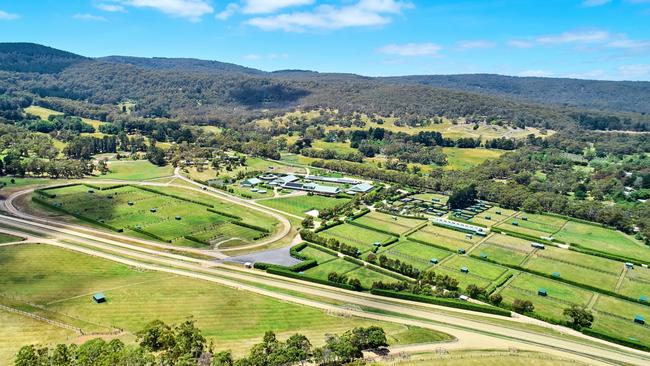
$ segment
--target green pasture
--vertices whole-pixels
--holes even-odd
[[[542,297],[537,295],[538,290],[542,288],[546,289],[548,294],[547,298],[551,299],[555,299],[566,303],[587,304],[593,295],[591,291],[585,290],[575,286],[567,284],[554,280],[526,273],[519,273],[505,289],[513,287],[524,291],[530,295],[533,299]]]
[[[111,161],[107,164],[110,171],[108,174],[98,176],[97,179],[108,179],[131,180],[137,181],[154,179],[173,175],[174,171],[174,166],[168,165],[161,167],[153,164],[146,160],[122,160],[118,161]]]
[[[380,232],[360,227],[350,224],[342,224],[318,233],[318,235],[328,238],[334,238],[343,243],[354,246],[363,251],[374,249],[374,243],[379,242],[381,243],[391,238],[391,236]]]
[[[378,229],[398,234],[402,234],[422,224],[426,223],[426,220],[421,220],[396,216],[393,216],[378,212],[371,212],[355,220],[355,222]]]
[[[260,204],[288,213],[300,216],[306,216],[305,212],[315,209],[320,210],[333,208],[335,206],[343,204],[350,200],[346,198],[338,198],[315,195],[306,195],[302,195],[277,198],[259,201]]]
[[[0,234],[0,244],[14,242],[20,241],[24,238],[20,238],[12,235],[1,233]]]
[[[560,261],[567,262],[576,266],[582,266],[616,275],[619,276],[624,266],[624,263],[604,258],[565,249],[557,248],[548,245],[544,250],[537,251],[536,256]]]
[[[502,264],[509,265],[518,265],[526,258],[527,254],[520,251],[512,250],[500,245],[493,244],[487,243],[483,243],[472,252],[472,255],[476,256],[487,255],[487,258],[490,260],[496,261]]]
[[[460,271],[460,268],[465,267],[469,268],[469,273],[490,280],[495,280],[506,272],[507,268],[471,257],[458,255],[455,255],[450,259],[439,265],[453,271]]]
[[[621,294],[637,299],[641,296],[644,295],[650,299],[650,269],[636,266],[634,269],[627,269],[626,272],[625,277],[618,291]]]
[[[315,260],[320,264],[335,259],[336,257],[326,252],[310,246],[308,246],[300,251],[300,255],[301,254],[311,259]]]
[[[477,224],[484,225],[490,227],[504,220],[510,216],[514,215],[516,211],[505,209],[498,207],[492,207],[487,210],[481,213],[474,216],[470,221]],[[500,212],[499,214],[496,212]]]
[[[436,265],[433,270],[438,275],[447,275],[457,280],[459,289],[464,291],[469,284],[475,285],[479,287],[484,288],[488,287],[492,282],[491,280],[481,277],[475,274],[470,271],[470,273],[461,273],[459,267],[457,270],[456,268],[452,269],[448,267],[444,267],[440,265]]]
[[[378,255],[385,255],[390,258],[394,259],[398,259],[402,262],[410,264],[421,270],[424,270],[434,265],[429,261],[434,258],[440,261],[452,254],[450,252],[439,248],[411,241],[404,241],[393,245],[392,245],[381,251]]]
[[[443,147],[442,149],[447,158],[448,163],[444,168],[448,170],[468,170],[488,160],[496,159],[506,152],[505,151],[479,148],[469,148],[447,147]]]
[[[619,231],[594,225],[569,221],[564,228],[554,235],[554,237],[565,242],[578,244],[583,247],[611,254],[634,258],[646,262],[650,262],[650,249],[642,243],[634,238]]]
[[[623,318],[596,313],[592,328],[595,330],[605,332],[623,338],[635,341],[639,341],[646,344],[650,344],[650,326],[637,324],[632,321],[632,319]]]
[[[431,225],[429,225],[408,236],[410,238],[446,248],[451,251],[456,251],[461,248],[467,250],[475,244],[479,242],[482,238],[475,235],[470,239],[466,238],[466,233],[440,227]]]
[[[356,264],[352,263],[339,258],[335,260],[327,262],[307,270],[305,274],[309,276],[318,278],[327,280],[329,273],[335,272],[341,275],[356,269],[360,267]]]
[[[489,244],[497,245],[513,251],[517,251],[526,254],[532,252],[534,248],[531,245],[531,241],[524,239],[519,238],[512,236],[505,235],[497,233],[494,233],[488,237],[484,243]]]
[[[619,277],[618,275],[584,267],[580,267],[574,264],[559,261],[542,257],[533,256],[524,264],[524,268],[549,275],[558,272],[562,278],[597,288],[610,291],[614,291]]]
[[[364,288],[370,289],[375,282],[392,283],[398,281],[393,277],[389,276],[373,270],[366,267],[360,267],[345,274],[350,278],[355,278],[359,280]]]

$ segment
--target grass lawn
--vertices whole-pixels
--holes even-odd
[[[451,255],[451,253],[442,249],[427,245],[409,241],[404,241],[390,246],[378,254],[383,254],[391,258],[398,259],[402,262],[408,263],[421,270],[427,269],[433,265],[430,261],[433,257],[439,261]]]
[[[531,241],[511,236],[496,233],[491,235],[485,242],[487,244],[491,244],[500,246],[513,251],[518,251],[527,254],[533,251],[534,248],[531,245]]]
[[[0,280],[0,302],[5,296],[26,303],[35,303],[53,313],[76,318],[100,326],[122,328],[129,333],[139,330],[148,322],[157,319],[170,323],[178,323],[192,316],[208,339],[214,341],[218,350],[231,348],[236,353],[240,353],[261,339],[265,331],[274,330],[282,339],[296,332],[304,333],[316,344],[322,344],[325,334],[342,332],[356,326],[378,325],[384,327],[393,341],[399,343],[401,338],[415,337],[426,340],[422,332],[410,334],[412,329],[396,324],[381,323],[354,318],[342,318],[328,315],[321,311],[218,285],[213,283],[155,272],[141,272],[121,264],[52,247],[30,244],[25,246],[0,248],[0,261],[4,273]],[[0,337],[22,337],[27,342],[47,343],[67,340],[69,333],[45,325],[36,327],[31,319],[13,319],[0,312]],[[0,353],[9,354],[24,343],[20,341],[8,343],[0,342]],[[91,301],[91,294],[102,291],[107,297],[107,303],[97,305]],[[440,339],[441,335],[430,333],[432,340]]]
[[[305,274],[309,276],[323,279],[327,279],[328,275],[334,271],[340,275],[356,269],[360,267],[353,263],[344,260],[339,258],[333,261],[330,261],[307,270]]]
[[[474,236],[470,239],[466,238],[466,233],[431,225],[429,225],[417,231],[408,237],[411,238],[438,246],[446,248],[451,251],[456,251],[461,248],[466,250],[481,240],[479,236]]]
[[[627,319],[596,313],[594,321],[592,325],[593,329],[616,335],[620,337],[642,342],[646,344],[650,344],[650,326],[637,324],[633,322],[631,318]]]
[[[371,212],[355,220],[355,222],[368,226],[391,232],[400,235],[418,226],[426,223],[428,221],[389,215],[378,212]]]
[[[395,365],[404,366],[427,366],[431,365],[442,366],[500,366],[504,365],[513,366],[580,366],[585,364],[552,356],[546,354],[524,351],[519,350],[516,354],[505,351],[489,350],[468,351],[462,350],[460,351],[452,351],[444,355],[430,353],[418,354],[412,356],[407,360],[396,363],[392,361],[376,363],[379,366],[391,366]]]
[[[339,199],[330,197],[315,195],[301,195],[299,196],[295,196],[258,201],[260,204],[299,216],[306,216],[305,212],[315,209],[319,210],[332,208],[332,207],[343,204],[350,200],[345,198]]]
[[[470,271],[470,273],[461,273],[459,269],[452,269],[438,265],[434,267],[434,272],[438,275],[447,275],[457,280],[459,289],[464,290],[471,284],[484,288],[490,285],[493,281],[478,276],[474,274]]]
[[[28,186],[43,185],[59,182],[64,182],[63,180],[59,181],[46,178],[13,178],[15,183],[11,183],[12,178],[4,177],[0,179],[0,196],[5,195],[10,193],[24,188]]]
[[[482,163],[487,160],[496,159],[506,152],[502,150],[497,150],[477,148],[476,149],[468,148],[446,147],[442,148],[444,154],[447,155],[448,164],[445,167],[446,170],[468,170]]]
[[[508,287],[512,287],[523,290],[533,298],[540,298],[542,297],[537,295],[538,289],[542,288],[546,289],[548,294],[547,299],[556,299],[568,303],[584,304],[586,305],[593,295],[592,292],[574,286],[550,279],[525,273],[521,273],[510,283]]]
[[[436,203],[445,204],[447,203],[449,197],[441,194],[433,193],[422,193],[420,194],[416,194],[411,197],[417,199],[418,199],[429,202],[433,202],[433,199],[437,199]]]
[[[466,267],[469,269],[469,273],[476,275],[489,280],[495,280],[507,271],[506,268],[488,262],[466,256],[456,255],[454,257],[440,265],[441,266],[451,270],[456,270],[460,271],[460,267]]]
[[[575,243],[584,247],[612,254],[624,256],[641,260],[646,262],[650,262],[650,249],[639,241],[630,236],[618,231],[594,225],[592,225],[569,221],[564,228],[554,236],[558,239],[570,243]]]
[[[384,242],[392,237],[383,233],[349,224],[342,224],[318,233],[318,235],[329,238],[335,238],[342,242],[356,247],[362,251],[366,251],[372,249],[375,242]]]
[[[526,254],[520,251],[516,251],[508,249],[502,246],[487,243],[483,243],[471,253],[471,254],[479,257],[484,254],[487,255],[488,259],[496,261],[502,264],[509,265],[518,265],[526,258]]]
[[[356,278],[360,281],[362,286],[367,289],[370,289],[375,282],[389,283],[395,282],[399,281],[392,277],[364,267],[360,267],[356,269],[345,274],[350,278]]]
[[[600,296],[596,302],[594,310],[617,316],[629,320],[631,323],[635,315],[641,315],[646,319],[650,319],[650,306],[645,305],[624,300],[608,296]]]
[[[299,253],[311,259],[315,260],[320,264],[335,259],[336,257],[330,254],[311,246],[307,246]]]
[[[609,291],[614,291],[619,277],[619,275],[578,266],[577,265],[546,258],[534,256],[525,263],[524,268],[547,274],[551,274],[559,271],[561,278]]]
[[[0,244],[14,242],[21,241],[24,239],[12,235],[1,233],[0,234]]]
[[[110,173],[98,177],[98,179],[112,179],[135,180],[145,180],[163,177],[173,175],[174,168],[170,165],[160,167],[150,163],[148,160],[139,160],[135,161],[131,160],[122,160],[120,161],[111,161],[108,165]]]
[[[484,225],[490,227],[504,220],[508,217],[514,215],[516,211],[505,209],[498,207],[491,207],[491,208],[481,213],[474,216],[470,221],[474,223]]]

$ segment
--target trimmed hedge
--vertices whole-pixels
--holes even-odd
[[[303,280],[320,284],[332,286],[353,291],[357,291],[354,287],[350,285],[341,283],[337,283],[322,279],[299,274],[294,272],[289,271],[279,267],[271,266],[266,269],[267,273],[275,274],[292,278],[297,279]]]
[[[575,251],[580,253],[587,254],[617,261],[626,262],[630,262],[639,265],[639,261],[634,258],[616,255],[611,254],[589,248],[586,248],[578,244],[570,243],[569,250]]]
[[[451,251],[449,248],[439,245],[421,240],[413,238],[408,238],[408,240],[414,242],[425,245],[437,248],[437,249],[441,249],[448,252],[452,253],[456,253],[455,251]]]
[[[307,257],[303,255],[299,252],[309,245],[305,241],[301,243],[291,247],[290,250],[290,255],[295,258],[303,260],[307,260]]]
[[[505,284],[508,280],[514,276],[514,272],[513,274],[512,271],[508,270],[507,272],[486,288],[486,297],[490,295],[500,287]]]
[[[371,293],[375,295],[395,298],[412,301],[421,302],[437,305],[450,307],[473,311],[508,317],[512,317],[510,311],[495,307],[486,305],[476,304],[460,300],[442,298],[412,294],[408,293],[377,289],[372,289]]]
[[[428,222],[425,222],[407,231],[403,234],[401,234],[405,237],[407,237],[417,231],[418,231],[428,225]]]
[[[311,260],[306,260],[289,267],[283,267],[286,269],[293,272],[301,272],[314,267],[318,265],[317,261],[313,259],[309,259]]]
[[[372,226],[359,223],[355,221],[350,221],[349,224],[359,227],[389,235],[398,237],[401,235],[400,234],[389,231],[376,228],[372,227]]]
[[[242,218],[238,216],[232,214],[217,210],[213,208],[207,208],[207,211],[218,214],[222,216],[228,217],[240,221],[238,220],[242,220]]]
[[[650,350],[650,346],[637,342],[633,341],[629,339],[621,338],[615,335],[608,333],[587,328],[583,328],[581,331],[583,334],[615,343],[648,352]]]
[[[505,233],[510,236],[516,237],[521,239],[533,241],[545,244],[552,246],[557,246],[557,244],[539,237],[535,237],[530,235],[520,233],[499,227],[495,227],[490,231],[497,233],[501,233],[501,232]]]
[[[314,233],[317,233],[328,229],[339,225],[343,224],[343,222],[339,220],[337,220],[328,225],[327,223],[320,226],[316,229],[315,228]]]
[[[317,244],[307,243],[309,247],[319,250],[331,255],[338,257],[338,252],[335,251],[331,249]]]
[[[54,210],[73,216],[78,219],[88,222],[92,224],[100,226],[116,232],[123,232],[123,229],[114,227],[112,226],[95,220],[84,216],[75,214],[64,209],[56,206],[38,197],[33,196],[32,201],[45,206]]]
[[[133,185],[133,187],[146,191],[157,194],[169,197],[192,203],[197,204],[211,208],[215,207],[211,204],[206,203],[201,201],[189,199],[184,197],[173,194],[168,193],[159,191],[148,187],[136,185]]]
[[[204,240],[201,240],[193,236],[189,235],[183,237],[186,239],[197,243],[204,245],[209,246],[210,244],[210,243]]]
[[[155,239],[164,242],[171,243],[171,240],[165,239],[155,234],[139,229],[135,227],[129,227],[130,230],[137,232]]]
[[[346,255],[346,256],[343,257],[343,260],[350,262],[363,267],[365,266],[365,262],[356,258],[351,257]]]
[[[370,212],[370,209],[366,208],[350,216],[349,217],[350,220],[353,220],[363,216]]]
[[[229,223],[239,226],[244,227],[258,231],[262,232],[263,233],[268,234],[271,232],[268,229],[254,225],[239,221],[235,220],[237,221],[232,221]]]

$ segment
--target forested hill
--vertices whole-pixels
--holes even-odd
[[[381,78],[385,81],[402,84],[415,84],[471,92],[515,98],[521,100],[561,106],[580,107],[614,111],[625,111],[641,113],[650,113],[650,82],[585,80],[579,79],[531,77],[518,77],[489,74],[469,74],[465,75],[442,75],[406,76]]]
[[[297,109],[329,108],[338,110],[344,119],[356,112],[398,117],[410,124],[432,117],[464,118],[470,121],[481,121],[557,129],[573,128],[650,131],[650,115],[643,114],[650,98],[644,83],[632,83],[581,81],[558,79],[529,79],[529,85],[518,81],[510,84],[486,81],[492,79],[508,78],[489,75],[475,77],[485,79],[482,90],[455,90],[469,87],[470,81],[431,86],[439,76],[392,78],[375,78],[356,75],[294,70],[267,72],[227,63],[192,59],[148,58],[113,56],[93,59],[35,44],[0,43],[0,97],[5,110],[32,100],[39,104],[69,113],[109,121],[127,117],[118,113],[117,104],[127,100],[135,103],[128,118],[149,117],[175,118],[192,123],[228,124],[240,125],[253,119]],[[549,98],[559,98],[573,105],[569,106],[551,102]],[[560,93],[547,90],[566,90],[568,97],[549,96]],[[2,115],[17,115],[17,110],[4,111]],[[540,100],[542,94],[549,97],[547,101],[533,100],[533,95]],[[578,94],[576,84],[583,83]]]

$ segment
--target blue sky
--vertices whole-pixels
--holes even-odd
[[[201,58],[235,63],[266,70],[289,69],[306,69],[327,72],[348,72],[374,76],[420,74],[491,73],[523,76],[542,76],[621,80],[650,80],[650,0],[282,0],[0,0],[0,41],[22,41],[35,42],[89,56],[121,55]]]

